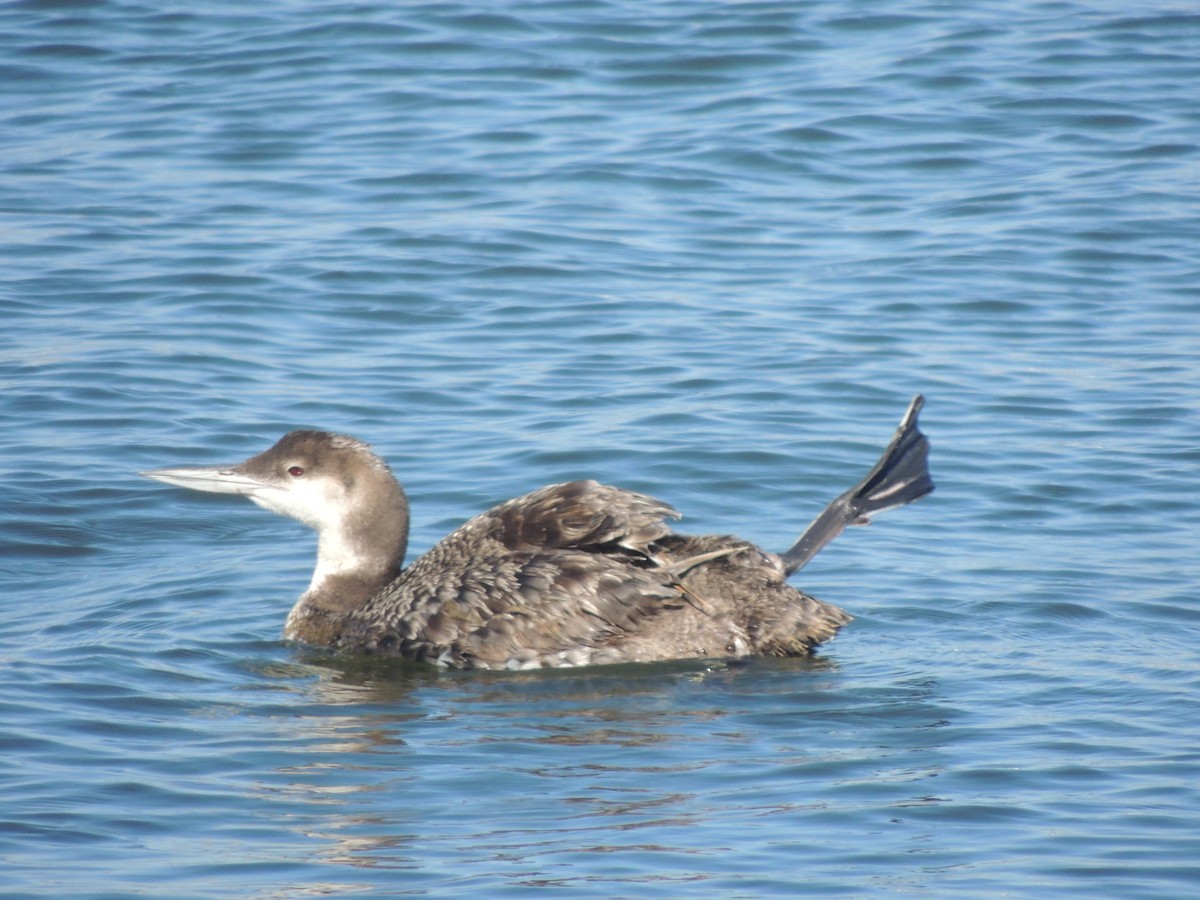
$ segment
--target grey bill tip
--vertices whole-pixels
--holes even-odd
[[[918,415],[924,403],[924,397],[918,394],[910,403],[890,443],[874,467],[860,483],[831,502],[806,530],[798,541],[782,555],[788,576],[799,570],[849,525],[867,524],[872,516],[887,510],[908,504],[933,491],[934,485],[927,466],[929,441],[918,429]]]

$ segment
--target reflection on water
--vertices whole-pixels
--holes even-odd
[[[944,751],[954,717],[928,678],[846,693],[833,661],[823,659],[695,662],[526,673],[462,673],[398,661],[335,657],[319,651],[298,650],[295,664],[264,666],[263,676],[300,682],[305,701],[269,724],[285,733],[290,750],[270,781],[253,786],[255,796],[286,808],[284,824],[313,842],[312,858],[357,868],[401,870],[454,880],[455,861],[469,859],[475,877],[496,876],[529,884],[570,884],[585,876],[570,875],[576,854],[645,853],[645,871],[630,870],[630,884],[643,884],[659,855],[709,855],[720,850],[694,838],[694,827],[720,820],[778,835],[810,814],[852,816],[889,793],[894,810],[951,802],[921,786],[943,773],[936,755]],[[892,718],[896,740],[879,747],[880,722]],[[812,729],[823,734],[818,746],[812,746]]]

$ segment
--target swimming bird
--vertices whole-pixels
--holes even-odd
[[[140,474],[169,484],[202,491],[243,495],[264,508],[299,520],[318,531],[317,561],[311,582],[288,616],[283,637],[336,650],[397,656],[458,668],[517,669],[697,658],[806,655],[852,619],[844,610],[792,588],[786,581],[849,525],[866,523],[874,514],[915,501],[934,489],[927,465],[929,443],[917,426],[923,399],[919,394],[910,404],[889,446],[870,473],[857,485],[830,503],[790,549],[776,555],[734,536],[690,536],[674,533],[664,521],[680,513],[653,497],[586,479],[551,485],[499,505],[469,520],[405,568],[410,509],[401,485],[369,445],[349,436],[310,430],[291,431],[269,449],[233,466],[209,468],[163,468]]]

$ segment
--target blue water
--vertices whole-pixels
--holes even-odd
[[[1200,19],[1193,2],[813,2],[211,3],[21,0],[0,5],[0,885],[9,897],[291,897],[364,893],[486,897],[1084,896],[1193,898],[1200,890],[1200,85]],[[841,537],[803,572],[800,585],[857,617],[815,660],[682,663],[501,676],[340,658],[280,641],[283,618],[311,572],[312,533],[235,499],[184,493],[136,477],[143,468],[239,461],[299,425],[341,430],[371,441],[408,486],[417,552],[487,505],[549,482],[587,475],[656,494],[684,511],[688,530],[734,532],[781,550],[828,501],[867,471],[913,393],[924,392],[937,494]]]

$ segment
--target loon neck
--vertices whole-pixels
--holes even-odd
[[[319,524],[317,561],[310,584],[290,613],[284,631],[284,637],[329,645],[345,620],[397,577],[402,569],[406,550],[409,517],[407,501],[400,486],[393,480],[394,489],[384,490],[347,515]]]
[[[355,608],[392,580],[402,567],[404,548],[369,547],[365,548],[359,543],[345,540],[345,536],[322,533],[319,539],[317,563],[305,595],[321,605],[340,610]]]
[[[361,560],[353,561],[341,554],[332,554],[327,550],[328,544],[322,535],[317,564],[312,581],[290,612],[284,627],[284,637],[320,646],[335,646],[347,622],[355,612],[386,587],[402,570],[403,550],[388,565],[380,566],[373,561]]]

